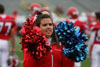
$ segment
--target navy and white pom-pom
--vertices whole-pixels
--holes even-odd
[[[65,48],[63,48],[63,53],[64,51],[65,56],[72,60],[76,62],[79,62],[85,60],[86,57],[88,53],[88,49],[86,44],[85,43],[88,39],[86,34],[84,34],[84,31],[80,32],[79,31],[80,29],[79,28],[76,30],[73,23],[71,22],[69,23],[65,21],[64,22],[60,22],[56,28],[55,29],[57,30],[55,30],[57,34],[59,40]]]

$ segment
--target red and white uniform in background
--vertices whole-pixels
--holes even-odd
[[[70,22],[74,23],[74,24],[76,28],[79,27],[80,28],[80,32],[83,30],[87,30],[88,28],[87,24],[85,22],[75,19],[69,19],[71,20],[67,20],[65,21]]]
[[[10,36],[11,30],[16,24],[14,18],[13,18],[10,16],[6,15],[2,15],[1,17],[0,15],[0,39],[5,40],[9,40]]]
[[[35,15],[39,15],[37,14],[42,10],[42,6],[41,5],[37,3],[34,3],[30,5],[30,11],[31,15],[29,15],[30,17]]]
[[[87,13],[87,17],[88,25],[93,24],[91,23],[95,22],[95,13],[93,12],[89,13]]]
[[[100,22],[96,22],[98,23],[92,24],[90,25],[90,29],[91,33],[93,33],[92,37],[93,41],[93,43],[90,48],[90,49],[91,63],[92,63],[91,67],[100,67],[100,63],[99,65],[100,59]]]
[[[6,15],[0,15],[0,63],[1,67],[7,67],[7,63],[6,65],[8,58],[8,53],[9,55],[8,50],[8,41],[10,38],[11,33],[11,29],[14,28],[15,24],[16,25],[14,20],[15,19],[10,16]]]
[[[15,55],[10,56],[8,60],[9,62],[8,67],[19,67],[20,62],[18,57],[15,53]]]
[[[89,32],[90,36],[88,42],[88,46],[89,50],[92,44],[93,44],[95,35],[95,31],[91,31],[90,29],[94,24],[95,26],[96,22],[92,22],[89,26]],[[91,53],[91,52],[90,51],[90,53]]]

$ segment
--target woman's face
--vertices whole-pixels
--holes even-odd
[[[41,20],[40,23],[40,27],[43,33],[45,33],[46,37],[49,38],[50,38],[53,33],[53,24],[51,19],[49,18],[45,18]]]

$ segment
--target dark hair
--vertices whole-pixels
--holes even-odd
[[[96,19],[100,21],[100,12],[95,12],[96,18]]]
[[[36,22],[36,26],[40,27],[41,20],[46,18],[50,18],[53,24],[53,21],[51,17],[49,15],[45,14],[42,14],[38,16]],[[51,35],[52,39],[51,44],[54,44],[56,41],[57,46],[59,46],[59,43],[55,30],[53,25],[53,34]]]
[[[52,18],[52,15],[50,11],[48,10],[41,10],[41,15],[43,11],[44,13],[45,11],[49,13]]]
[[[5,10],[3,5],[1,3],[0,6],[0,13],[2,13],[3,14]]]

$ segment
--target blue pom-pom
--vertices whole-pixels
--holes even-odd
[[[86,57],[88,53],[87,45],[85,43],[88,39],[86,34],[84,34],[84,30],[81,32],[79,32],[80,28],[76,29],[75,28],[73,23],[71,22],[69,23],[65,21],[64,22],[60,22],[56,28],[55,29],[57,30],[55,30],[57,34],[59,41],[61,41],[62,45],[66,48],[63,49],[63,51],[66,57],[69,57],[67,58],[74,60],[72,61],[79,62],[85,60]]]

